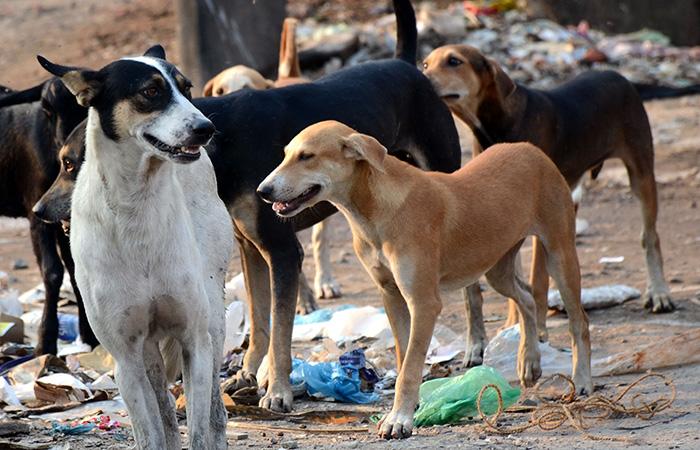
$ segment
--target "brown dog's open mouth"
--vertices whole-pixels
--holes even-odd
[[[159,150],[171,154],[176,159],[184,161],[192,161],[197,160],[200,156],[200,152],[201,146],[198,145],[175,147],[166,144],[153,136],[149,134],[144,134],[144,138],[154,147]]]
[[[321,185],[313,185],[296,198],[286,201],[279,201],[273,202],[272,207],[275,212],[279,215],[288,215],[300,208],[299,207],[319,193],[321,189]]]

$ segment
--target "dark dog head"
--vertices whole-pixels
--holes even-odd
[[[161,46],[154,46],[141,57],[125,58],[112,62],[98,71],[93,71],[57,65],[39,56],[38,61],[49,72],[59,77],[81,105],[88,107],[96,114],[104,136],[116,142],[133,141],[145,152],[160,159],[168,159],[178,162],[190,162],[199,159],[201,147],[207,144],[215,131],[214,125],[191,103],[190,82],[171,64],[165,60],[165,52]]]
[[[68,137],[58,154],[60,165],[59,174],[52,185],[37,202],[32,210],[39,219],[49,223],[62,223],[64,231],[68,232],[71,208],[71,199],[75,181],[84,160],[86,121],[82,121]]]
[[[49,137],[57,148],[61,146],[75,127],[87,117],[87,109],[77,103],[75,98],[58,78],[52,78],[40,84],[22,91],[13,91],[0,85],[0,107],[16,105],[36,102],[40,102],[42,111],[49,125],[46,129],[50,132]]]
[[[54,131],[54,140],[57,146],[62,146],[66,141],[69,135],[75,128],[75,127],[87,117],[87,109],[77,103],[76,99],[58,78],[52,78],[43,84],[41,96],[41,104],[43,112],[51,123]]]

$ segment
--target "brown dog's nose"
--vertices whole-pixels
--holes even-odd
[[[273,202],[273,190],[272,186],[262,186],[262,185],[258,187],[257,191],[256,191],[259,197],[265,201],[270,203]]]

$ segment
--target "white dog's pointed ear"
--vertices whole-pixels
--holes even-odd
[[[55,64],[38,54],[37,59],[44,69],[50,73],[60,78],[61,80],[71,93],[76,96],[76,101],[81,105],[85,107],[89,107],[92,101],[100,91],[102,87],[102,83],[99,79],[97,72],[83,69]]]
[[[159,44],[158,44],[151,47],[147,50],[146,51],[143,56],[145,56],[157,58],[165,60],[166,56],[164,48]]]
[[[342,147],[345,157],[358,160],[365,160],[374,168],[381,172],[385,172],[384,161],[387,154],[387,149],[383,146],[374,138],[370,136],[358,133],[354,133],[343,139],[343,145]]]

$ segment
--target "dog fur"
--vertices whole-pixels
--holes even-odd
[[[296,41],[296,28],[298,21],[293,18],[285,18],[281,34],[278,71],[278,79],[274,82],[265,79],[260,73],[249,67],[238,65],[225,70],[207,82],[203,92],[203,96],[221,96],[243,89],[263,90],[268,88],[289,86],[295,84],[306,83],[310,81],[302,76],[298,56]],[[297,303],[297,313],[306,314],[317,309],[315,298],[327,299],[340,297],[341,293],[339,285],[332,273],[332,267],[330,259],[330,229],[324,220],[312,226],[312,244],[313,256],[316,268],[313,292],[308,285],[306,278],[302,272],[299,279],[299,293]]]
[[[398,160],[386,157],[388,151],[376,140],[333,120],[309,126],[287,145],[283,162],[259,185],[258,192],[281,217],[289,217],[320,201],[329,201],[345,215],[351,226],[355,251],[380,291],[396,341],[398,375],[394,406],[379,424],[380,435],[386,438],[410,437],[426,354],[441,307],[440,289],[456,289],[475,283],[484,274],[497,292],[515,299],[522,317],[518,372],[522,385],[531,386],[541,375],[534,311],[534,301],[527,285],[519,278],[515,265],[516,255],[526,235],[538,235],[546,250],[546,264],[556,281],[568,313],[573,353],[573,379],[579,392],[592,393],[588,320],[580,302],[580,274],[575,245],[574,209],[567,184],[553,163],[538,148],[526,143],[496,145],[455,173],[424,172]]]
[[[71,245],[76,264],[76,277],[84,296],[86,312],[102,344],[115,357],[117,382],[131,417],[137,444],[142,449],[181,449],[181,445],[174,408],[166,387],[165,363],[159,347],[168,339],[176,341],[182,350],[182,369],[186,395],[189,449],[226,449],[225,425],[226,415],[220,395],[218,371],[221,363],[224,329],[223,284],[233,245],[231,222],[223,202],[219,199],[214,171],[207,154],[200,149],[214,135],[215,126],[190,103],[189,82],[166,60],[162,46],[149,49],[143,57],[119,59],[96,72],[60,66],[40,58],[41,65],[60,78],[83,106],[90,106],[85,134],[85,158],[72,196]]]
[[[64,265],[69,274],[78,305],[80,335],[83,342],[95,347],[98,343],[84,313],[82,299],[75,280],[68,239],[61,230],[60,225],[44,222],[33,206],[55,179],[59,169],[57,153],[74,127],[86,118],[87,110],[76,103],[74,96],[65,88],[59,79],[54,78],[26,90],[8,92],[0,97],[0,215],[29,218],[32,245],[42,277],[46,293],[36,354],[57,354],[58,320],[57,312],[60,287],[63,281]]]
[[[476,138],[474,153],[478,154],[491,143],[525,141],[532,142],[544,151],[556,164],[572,189],[579,185],[585,173],[591,171],[595,177],[607,158],[620,158],[626,166],[633,192],[641,201],[643,224],[642,245],[645,250],[648,274],[648,286],[644,305],[655,313],[672,310],[673,306],[663,272],[663,263],[656,223],[658,209],[654,166],[653,144],[648,118],[635,87],[622,76],[614,72],[588,72],[553,90],[545,91],[530,89],[512,81],[496,62],[482,55],[477,49],[463,45],[452,45],[435,49],[424,61],[424,72],[453,112],[470,126]],[[547,291],[549,279],[544,263],[542,245],[535,239],[530,281],[537,305],[538,328],[541,339],[546,340]],[[466,365],[481,364],[485,337],[484,324],[472,323],[472,349],[467,351]],[[517,313],[512,302],[505,327],[517,322]],[[480,303],[480,292],[476,285],[468,289],[471,300]]]

